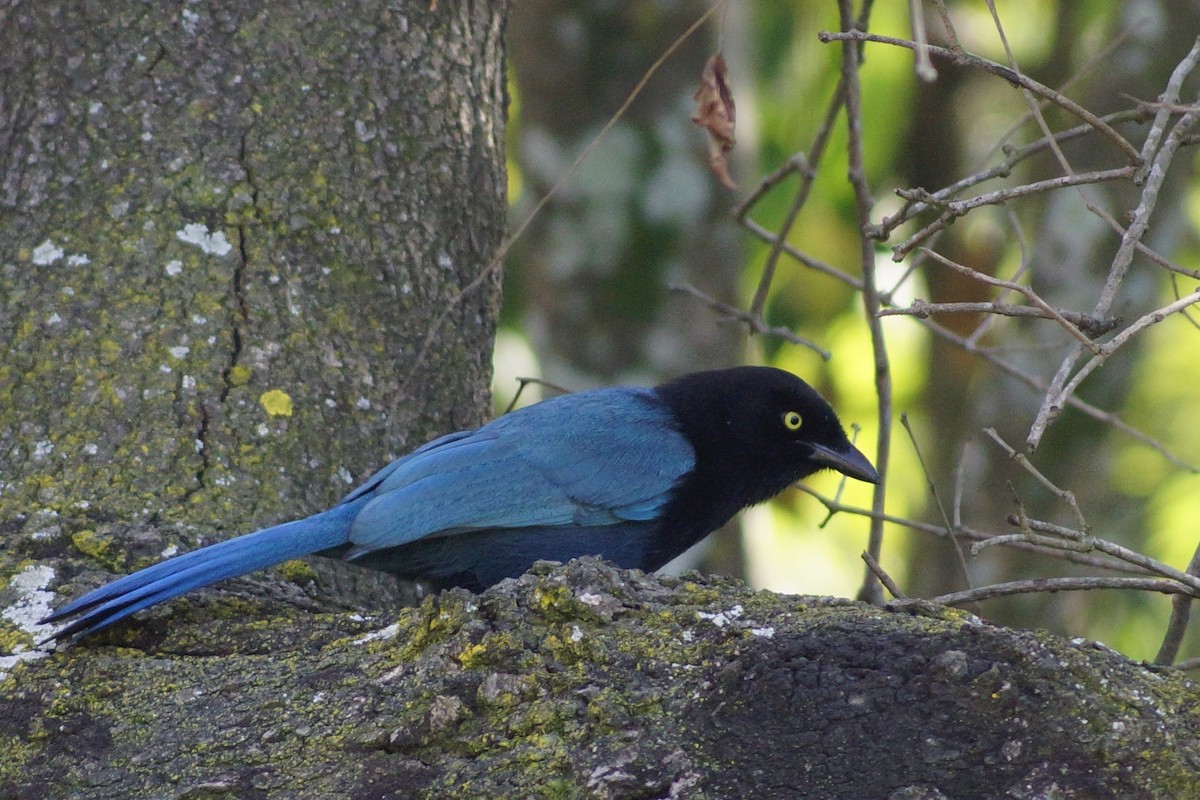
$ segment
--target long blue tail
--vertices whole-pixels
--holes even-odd
[[[107,627],[142,609],[168,600],[195,589],[297,558],[346,544],[350,525],[359,509],[361,503],[347,503],[304,519],[285,523],[211,545],[159,563],[114,581],[79,598],[59,609],[40,622],[47,624],[78,614],[83,615],[46,639],[63,640],[73,636],[83,637]]]

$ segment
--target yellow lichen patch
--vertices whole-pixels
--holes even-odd
[[[478,666],[484,659],[482,658],[487,649],[486,645],[482,643],[470,644],[458,654],[457,659],[465,668],[470,669]]]
[[[259,401],[262,406],[271,417],[290,417],[293,413],[293,402],[289,395],[284,391],[277,389],[273,389],[265,392],[260,396]]]
[[[102,562],[107,562],[112,556],[111,550],[112,540],[106,537],[97,535],[95,531],[90,529],[85,529],[72,534],[72,543],[79,552]]]
[[[246,384],[250,379],[252,372],[250,368],[240,364],[237,364],[230,368],[228,374],[228,380],[230,385],[234,387],[238,387]]]
[[[285,562],[279,566],[280,571],[286,579],[294,583],[300,584],[316,580],[317,576],[316,572],[308,562],[298,559],[294,559]]]

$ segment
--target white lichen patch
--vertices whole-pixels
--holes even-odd
[[[223,232],[211,232],[206,225],[199,223],[186,224],[183,229],[176,231],[176,238],[185,243],[197,246],[205,253],[220,256],[226,255],[232,250],[232,246]]]
[[[63,258],[65,250],[55,245],[49,238],[32,251],[31,260],[35,265],[44,266],[50,265]]]
[[[744,612],[742,605],[738,604],[726,611],[712,613],[700,611],[696,613],[700,619],[711,621],[716,627],[723,627],[731,623],[741,617]]]
[[[9,588],[17,597],[13,602],[0,611],[0,616],[14,624],[20,630],[35,636],[43,636],[46,632],[46,626],[39,625],[39,621],[51,612],[54,593],[47,590],[55,575],[54,570],[43,564],[28,567],[10,579]],[[34,660],[46,657],[49,652],[38,650],[28,650],[24,644],[16,644],[12,652],[0,657],[0,682],[4,681],[15,666],[22,661]]]
[[[377,640],[394,638],[399,632],[399,624],[393,624],[384,628],[366,634],[353,641],[354,644],[365,644]]]
[[[16,600],[0,612],[0,616],[11,622],[24,632],[33,633],[41,631],[43,627],[37,622],[51,612],[54,593],[47,589],[56,574],[52,568],[42,565],[30,566],[10,579],[9,588],[16,594]]]

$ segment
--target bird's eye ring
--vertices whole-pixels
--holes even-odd
[[[798,431],[802,424],[802,418],[801,414],[795,411],[788,411],[783,414],[782,420],[786,428],[791,431]]]

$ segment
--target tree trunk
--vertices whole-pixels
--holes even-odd
[[[264,6],[226,2],[177,7],[133,2],[99,5],[59,2],[19,3],[0,13],[0,204],[0,335],[7,347],[0,369],[0,525],[6,562],[53,558],[54,586],[68,596],[111,576],[149,564],[167,553],[313,512],[332,503],[375,468],[438,433],[480,423],[489,413],[490,355],[500,284],[495,270],[479,280],[503,236],[505,225],[503,3],[328,3],[293,0]],[[370,595],[395,586],[372,572],[344,568],[365,576]]]

